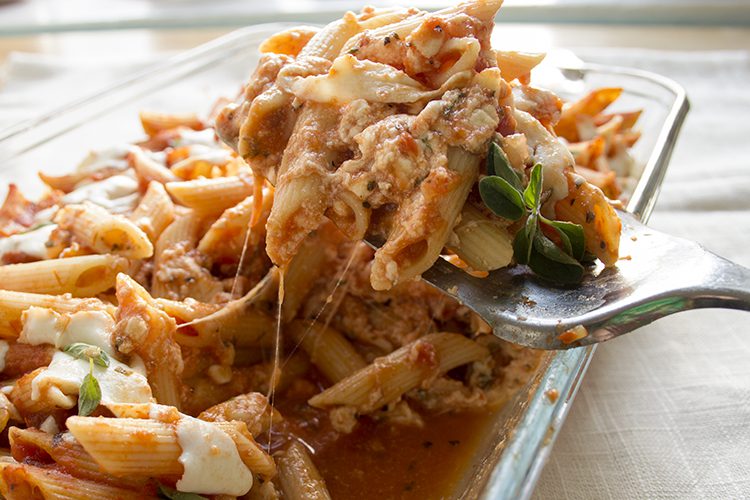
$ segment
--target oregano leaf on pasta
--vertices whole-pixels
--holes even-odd
[[[96,365],[103,367],[109,367],[110,363],[110,359],[106,352],[97,346],[79,342],[66,345],[62,351],[78,359],[83,359],[90,358]]]
[[[78,406],[78,414],[81,416],[88,416],[98,407],[101,400],[102,395],[100,386],[93,374],[93,359],[89,357],[90,367],[90,371],[84,378],[79,389]]]
[[[543,181],[542,172],[542,165],[538,163],[533,167],[530,177],[529,182],[523,194],[524,201],[528,209],[534,211],[539,211],[540,205]]]
[[[499,145],[493,142],[490,146],[487,158],[487,176],[498,176],[504,179],[518,191],[522,191],[522,183],[516,171],[512,168],[506,155]]]
[[[508,181],[498,176],[489,176],[481,179],[479,183],[479,189],[480,195],[485,204],[495,215],[514,221],[519,220],[526,212],[521,195]]]
[[[159,497],[164,499],[173,500],[207,500],[207,497],[195,493],[181,492],[175,489],[161,484],[159,486]]]

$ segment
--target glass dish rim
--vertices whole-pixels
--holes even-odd
[[[513,432],[482,489],[481,498],[488,499],[530,498],[597,346],[555,352],[537,381],[537,386]],[[154,89],[160,81],[169,82],[203,69],[212,62],[243,49],[254,36],[300,24],[284,22],[259,24],[235,30],[214,40],[173,56],[129,77],[81,98],[69,102],[53,110],[0,130],[0,161],[14,158],[34,149],[45,141],[63,134],[79,126],[83,120],[68,125],[64,119],[68,113],[91,108],[102,114],[123,104],[131,97],[138,97]],[[584,63],[573,67],[560,67],[562,73],[580,78],[588,72],[607,73],[637,78],[659,86],[672,94],[673,100],[650,155],[626,209],[646,222],[652,211],[682,124],[689,108],[685,90],[671,79],[642,70],[605,65]],[[545,395],[545,387],[554,387],[559,391],[559,399],[553,405]],[[44,131],[37,136],[39,128]]]

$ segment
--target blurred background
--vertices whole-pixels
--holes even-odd
[[[208,0],[0,0],[4,5],[0,10],[0,31],[4,34],[16,34],[51,31],[156,27],[230,27],[269,21],[292,20],[329,21],[343,10],[360,8],[362,3],[355,0]],[[743,25],[750,22],[750,2],[745,0],[506,0],[501,17],[504,22],[597,23],[620,24],[627,23],[660,24]],[[443,6],[449,2],[418,0],[410,4],[427,8]],[[395,0],[379,0],[368,3],[379,6],[400,4]]]

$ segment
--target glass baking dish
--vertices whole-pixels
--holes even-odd
[[[260,42],[288,24],[268,24],[242,29],[170,59],[151,69],[84,99],[73,102],[45,115],[0,131],[0,196],[10,182],[17,183],[24,193],[36,194],[43,188],[35,175],[39,169],[51,174],[68,172],[89,150],[139,138],[138,112],[143,109],[170,112],[207,112],[219,96],[234,96],[255,66]],[[493,420],[485,431],[486,436],[454,490],[454,498],[516,499],[530,496],[596,347],[545,353],[540,367],[526,386]],[[640,176],[631,185],[627,208],[646,220],[653,208],[678,132],[688,108],[684,91],[670,80],[642,71],[582,64],[563,69],[549,64],[534,77],[535,83],[553,90],[565,98],[575,98],[594,88],[605,86],[623,87],[624,93],[614,106],[618,108],[644,110],[638,124],[643,136],[632,151],[638,164],[643,167]],[[560,396],[556,399],[549,397],[553,388]]]

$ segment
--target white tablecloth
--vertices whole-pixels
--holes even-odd
[[[667,318],[599,347],[537,487],[536,499],[670,498],[721,499],[750,498],[750,313],[705,309]],[[650,222],[653,227],[698,241],[713,252],[750,267],[750,52],[669,53],[626,50],[576,51],[585,60],[637,67],[661,73],[676,80],[686,88],[692,106],[670,166],[659,201]]]
[[[636,333],[600,346],[537,488],[537,499],[668,498],[750,498],[750,314],[733,311],[699,311],[662,320]],[[653,227],[696,240],[727,258],[750,267],[750,63],[748,52],[679,53],[614,50],[601,51],[580,49],[576,52],[586,60],[650,69],[675,79],[686,86],[692,106],[652,221]],[[132,73],[134,61],[56,61],[40,56],[14,55],[6,66],[0,94],[0,128],[101,86],[105,82]]]

